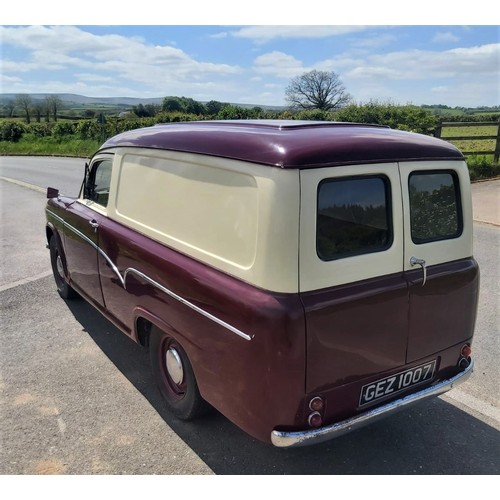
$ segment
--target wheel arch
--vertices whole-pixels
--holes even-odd
[[[133,333],[135,341],[144,347],[149,347],[149,338],[153,327],[155,327],[177,340],[185,349],[190,347],[191,344],[187,338],[161,318],[148,310],[140,306],[139,306],[134,309],[134,328]]]
[[[69,277],[69,269],[68,271],[66,256],[64,247],[62,237],[57,227],[50,222],[47,222],[46,227],[47,249],[49,246],[50,240],[53,236],[55,238],[59,253],[60,253],[65,273],[66,277]]]
[[[50,239],[53,235],[58,234],[56,229],[54,225],[52,223],[48,222],[46,225],[45,229],[46,235],[47,244],[49,244],[50,240]]]

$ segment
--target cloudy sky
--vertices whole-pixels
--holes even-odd
[[[406,104],[445,104],[451,106],[494,106],[500,104],[500,42],[498,26],[476,25],[404,25],[349,25],[216,25],[211,18],[210,25],[29,25],[5,25],[0,27],[1,75],[0,93],[73,93],[97,97],[163,97],[167,95],[187,96],[202,101],[215,100],[245,104],[284,105],[284,89],[291,78],[313,69],[336,72],[357,103],[375,100]]]

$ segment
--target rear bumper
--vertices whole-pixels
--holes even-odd
[[[464,370],[452,378],[442,381],[432,386],[415,393],[410,394],[404,397],[368,411],[356,416],[328,426],[316,429],[310,429],[302,431],[287,432],[272,430],[271,437],[272,444],[278,447],[295,447],[316,444],[329,440],[357,429],[376,421],[402,409],[429,398],[438,396],[448,391],[454,387],[466,381],[473,372],[474,363],[472,359],[469,366]]]

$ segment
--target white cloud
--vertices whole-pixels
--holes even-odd
[[[365,58],[362,64],[357,65],[343,74],[350,78],[368,78],[381,77],[390,79],[401,80],[407,79],[418,80],[433,78],[460,78],[498,75],[500,55],[500,44],[489,44],[481,46],[466,48],[458,48],[440,52],[436,51],[410,50],[377,55],[372,55]]]
[[[78,79],[82,81],[97,82],[111,82],[115,80],[110,76],[104,76],[96,74],[86,73],[76,73],[74,76],[78,78]]]
[[[0,36],[3,44],[21,47],[32,51],[28,61],[14,65],[11,60],[3,65],[2,72],[21,71],[24,63],[25,71],[40,69],[44,70],[48,69],[59,70],[72,67],[114,73],[116,78],[124,78],[132,82],[151,84],[155,82],[160,86],[171,81],[189,81],[193,78],[201,79],[208,74],[223,75],[240,73],[242,69],[234,65],[197,61],[178,48],[169,46],[149,45],[141,38],[135,37],[129,38],[119,35],[95,35],[73,26],[55,26],[51,27],[31,26],[29,27],[0,27]]]
[[[357,39],[352,42],[352,46],[357,48],[364,49],[377,49],[385,46],[397,40],[396,36],[390,34],[386,34],[382,35],[378,34],[377,36],[371,36],[367,38]]]
[[[431,88],[431,91],[435,93],[445,93],[449,91],[449,87],[447,86],[439,86]]]
[[[318,26],[314,25],[302,26],[276,26],[261,25],[257,26],[252,26],[244,27],[236,31],[229,32],[234,37],[250,39],[257,43],[265,43],[275,39],[320,38],[343,35],[360,32],[370,28],[363,26],[345,26],[341,25],[335,26]]]
[[[290,55],[279,51],[274,51],[258,56],[254,61],[254,70],[260,73],[277,76],[275,77],[288,78],[293,77],[305,71],[306,71],[301,61]]]
[[[432,41],[434,42],[441,43],[445,43],[450,42],[452,43],[457,42],[461,39],[459,37],[450,32],[439,32],[433,37]]]

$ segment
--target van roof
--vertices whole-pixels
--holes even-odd
[[[126,147],[149,148],[203,154],[286,168],[310,168],[341,165],[420,160],[464,160],[461,152],[451,144],[433,137],[391,129],[384,126],[339,122],[280,120],[224,120],[169,123],[128,131],[111,138],[101,146],[99,152],[110,148]]]

